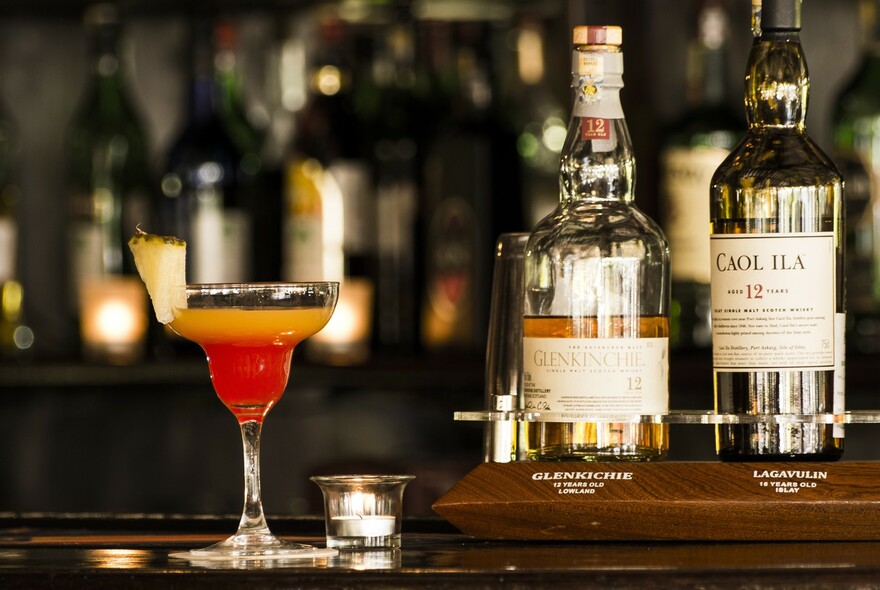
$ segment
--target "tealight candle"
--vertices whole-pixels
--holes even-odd
[[[380,537],[393,535],[395,531],[396,517],[388,515],[355,515],[351,516],[335,516],[331,518],[332,526],[335,530],[336,536],[343,537]]]
[[[402,499],[405,486],[415,477],[411,475],[329,475],[310,478],[321,488],[324,500],[327,547],[340,549],[371,550],[397,548],[401,546]]]

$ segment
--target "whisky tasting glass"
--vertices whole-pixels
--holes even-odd
[[[502,233],[496,242],[486,355],[486,409],[490,411],[511,411],[522,408],[522,353],[524,302],[524,256],[529,233]],[[498,420],[487,422],[484,440],[484,461],[504,463],[525,458],[524,448],[519,442],[524,436],[524,424],[510,420]]]
[[[293,351],[299,342],[321,330],[333,314],[338,295],[338,283],[317,282],[313,283],[217,284],[191,285],[186,286],[186,308],[175,310],[175,317],[170,326],[176,333],[200,345],[206,353],[212,384],[219,398],[235,416],[240,426],[244,450],[244,507],[237,532],[226,540],[206,548],[170,555],[195,561],[309,558],[328,557],[338,554],[336,550],[289,542],[278,538],[269,531],[261,503],[259,453],[261,429],[265,416],[281,397],[287,385]]]

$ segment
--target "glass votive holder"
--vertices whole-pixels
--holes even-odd
[[[309,478],[321,488],[324,501],[327,547],[339,549],[382,549],[397,548],[401,546],[402,504],[404,488],[415,477],[411,475],[334,475],[330,476],[314,476]]]

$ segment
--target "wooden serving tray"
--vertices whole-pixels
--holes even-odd
[[[516,462],[481,464],[463,478],[432,506],[434,511],[464,533],[478,538],[508,540],[567,540],[628,541],[689,540],[738,541],[880,540],[880,462],[800,463],[735,463],[707,462],[629,463]]]

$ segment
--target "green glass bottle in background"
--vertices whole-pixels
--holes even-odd
[[[860,22],[863,32],[863,53],[856,71],[841,92],[834,104],[833,121],[835,160],[843,173],[846,183],[847,252],[846,261],[848,323],[847,328],[847,345],[849,349],[865,353],[880,352],[880,2],[876,0],[863,0],[860,5]]]
[[[728,14],[723,0],[701,0],[697,13],[697,33],[688,50],[687,71],[687,109],[665,134],[660,154],[660,171],[661,223],[669,241],[671,256],[671,273],[670,346],[679,349],[708,349],[711,345],[709,238],[706,229],[709,217],[709,205],[706,195],[714,172],[742,136],[744,125],[727,103],[730,94],[727,79]]]
[[[834,164],[807,135],[805,123],[809,85],[807,66],[799,36],[801,0],[765,0],[754,6],[753,25],[755,35],[745,75],[745,100],[748,128],[745,138],[719,167],[711,184],[711,276],[713,359],[716,410],[721,413],[814,415],[843,411],[844,243],[843,181]],[[717,426],[717,451],[721,459],[737,461],[774,460],[836,460],[842,455],[843,427],[810,422],[783,424],[770,422]]]
[[[66,133],[65,144],[67,183],[70,204],[71,260],[70,298],[75,314],[79,315],[79,292],[88,282],[112,275],[136,275],[133,261],[127,250],[127,241],[137,224],[147,224],[150,220],[150,171],[146,138],[139,118],[128,94],[119,47],[121,25],[115,4],[100,4],[89,7],[84,20],[89,44],[91,72],[83,100]],[[134,360],[141,352],[120,352],[119,363]]]

